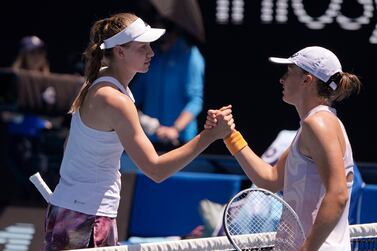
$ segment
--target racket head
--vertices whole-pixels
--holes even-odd
[[[236,250],[269,250],[267,249],[257,249],[264,245],[271,247],[274,246],[274,250],[294,250],[300,247],[304,240],[304,232],[300,221],[297,215],[291,207],[279,196],[267,190],[259,188],[249,188],[241,191],[231,198],[224,209],[223,220],[224,230],[229,240]]]

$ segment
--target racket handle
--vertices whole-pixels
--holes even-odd
[[[39,173],[40,172],[38,172],[28,178],[34,184],[37,189],[48,203],[49,203],[52,192]]]

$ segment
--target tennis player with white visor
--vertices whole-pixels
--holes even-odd
[[[221,122],[213,130],[204,130],[185,145],[159,156],[141,127],[133,97],[128,85],[136,73],[146,73],[154,54],[149,44],[164,34],[165,30],[152,28],[147,25],[138,17],[129,13],[120,13],[95,22],[91,29],[89,45],[84,53],[86,59],[85,84],[71,106],[72,117],[70,131],[65,146],[64,154],[60,169],[60,180],[51,196],[47,194],[50,203],[46,216],[46,230],[44,250],[63,250],[117,245],[116,217],[120,198],[120,159],[124,150],[141,170],[155,182],[160,182],[177,172],[191,161],[213,142],[230,134],[234,126],[230,105],[221,109]]]
[[[231,135],[224,140],[227,147],[240,164],[247,175],[257,186],[275,192],[283,190],[284,200],[292,207],[299,217],[303,226],[306,238],[301,247],[301,251],[305,250],[338,251],[350,250],[350,238],[348,222],[349,205],[353,176],[353,160],[351,146],[345,129],[342,123],[338,118],[332,104],[347,97],[354,91],[359,91],[361,84],[356,75],[342,71],[341,63],[335,54],[326,48],[315,46],[310,46],[299,51],[288,58],[269,57],[270,62],[287,65],[287,70],[280,80],[282,88],[283,101],[295,107],[300,118],[300,127],[290,147],[284,152],[275,165],[271,166],[254,153],[242,136],[240,132],[235,130]],[[217,110],[210,110],[206,123],[206,128],[211,128],[221,120],[212,118],[216,115]],[[277,236],[285,234],[278,231]]]

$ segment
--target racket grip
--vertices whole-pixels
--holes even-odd
[[[37,189],[48,203],[49,203],[52,192],[48,186],[42,178],[39,172],[38,172],[28,178],[34,184]]]

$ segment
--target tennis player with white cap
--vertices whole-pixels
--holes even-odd
[[[335,73],[342,73],[342,67],[340,62],[336,55],[332,52],[322,47],[314,46],[311,47],[307,47],[301,50],[290,57],[286,58],[270,57],[269,60],[274,63],[281,64],[294,64],[306,71],[312,74],[316,77],[324,82],[334,90],[337,88],[337,84],[334,82],[334,78],[339,75]]]
[[[283,90],[283,101],[296,107],[300,120],[300,127],[292,143],[273,167],[254,153],[243,138],[240,132],[235,130],[231,135],[224,140],[227,147],[240,164],[247,175],[257,186],[276,192],[283,190],[284,200],[288,202],[300,218],[304,229],[306,238],[300,250],[342,251],[351,249],[350,244],[348,220],[349,203],[353,178],[353,159],[351,146],[345,129],[341,121],[337,117],[335,109],[330,105],[347,97],[354,91],[359,91],[361,84],[357,76],[342,71],[342,67],[339,60],[335,54],[329,50],[319,46],[305,47],[288,58],[272,57],[268,59],[274,63],[287,65],[287,70],[280,80]],[[210,110],[207,117],[205,128],[211,128],[221,120],[213,118],[217,115],[217,110]],[[278,231],[277,236],[285,236]]]
[[[72,116],[70,132],[65,145],[65,149],[60,171],[60,180],[51,197],[46,219],[45,250],[60,250],[117,245],[116,217],[120,198],[120,158],[124,150],[144,173],[156,182],[160,182],[181,169],[205,149],[209,144],[230,134],[234,126],[230,105],[221,110],[222,123],[212,130],[204,130],[193,139],[181,147],[159,156],[141,127],[131,91],[127,86],[135,74],[147,72],[154,53],[149,44],[164,34],[165,30],[152,28],[145,24],[141,18],[129,13],[120,13],[98,21],[91,28],[89,44],[84,54],[86,59],[85,82],[71,108]]]

